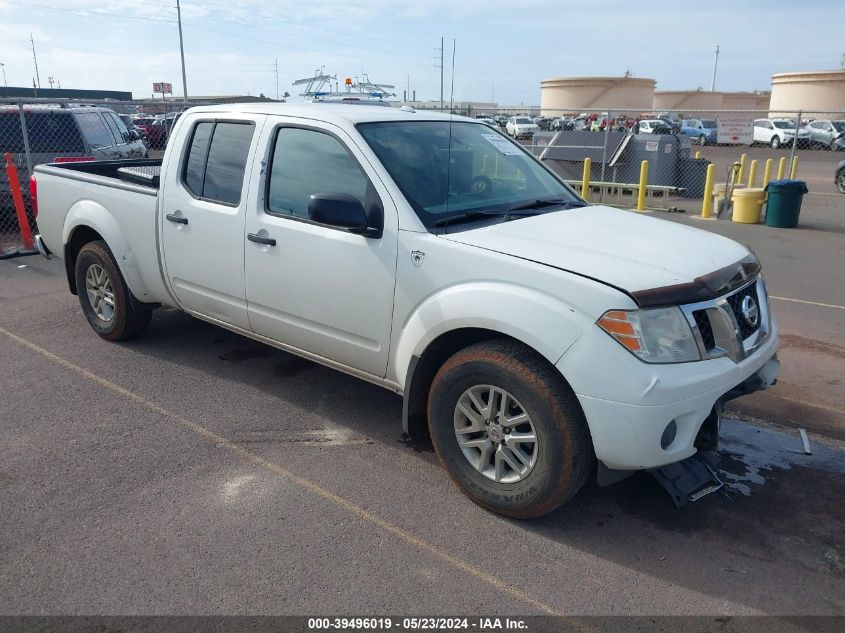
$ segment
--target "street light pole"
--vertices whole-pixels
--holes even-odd
[[[711,92],[715,92],[716,80],[717,69],[719,54],[719,45],[716,46],[715,55],[712,78],[711,87]]]
[[[8,91],[8,86],[6,78],[5,67],[5,63],[0,63],[0,70],[2,70],[3,79],[5,90],[5,96],[7,97],[9,96]]]
[[[181,66],[183,85],[183,97],[184,103],[188,104],[188,97],[186,79],[185,58],[184,53],[182,29],[180,0],[176,0],[177,16],[179,39],[181,62]]]

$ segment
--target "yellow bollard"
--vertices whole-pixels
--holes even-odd
[[[585,201],[589,201],[589,188],[590,184],[591,164],[591,158],[585,158],[584,160],[582,181],[581,190],[581,196]]]
[[[713,184],[715,172],[715,165],[712,163],[707,166],[703,202],[702,206],[701,217],[705,219],[709,219],[712,210],[713,194]]]
[[[770,179],[773,160],[771,159],[767,159],[765,165],[764,169],[762,187],[765,189]]]
[[[643,160],[641,164],[641,168],[637,204],[637,211],[645,211],[645,205],[647,189],[648,171],[648,160]]]
[[[798,169],[799,157],[798,156],[794,156],[790,175],[790,179],[794,180],[797,176]]]
[[[750,162],[749,171],[748,182],[747,187],[751,188],[755,187],[756,176],[757,172],[758,161],[755,159]]]
[[[786,157],[781,157],[779,163],[777,174],[777,180],[783,179],[785,171],[786,165]]]
[[[695,159],[698,160],[702,158],[702,154],[701,151],[697,151],[694,156]]]
[[[743,182],[745,173],[745,169],[748,157],[747,154],[743,153],[740,158],[740,166],[736,181],[737,184],[741,184]]]

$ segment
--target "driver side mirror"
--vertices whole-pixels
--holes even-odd
[[[381,232],[381,227],[368,227],[368,218],[361,201],[352,195],[341,193],[315,193],[310,196],[308,208],[309,217],[312,221],[334,227],[346,229],[352,233],[359,234],[369,237],[379,237]]]

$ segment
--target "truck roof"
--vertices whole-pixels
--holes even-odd
[[[475,122],[477,121],[466,117],[435,112],[383,106],[334,103],[318,103],[297,104],[283,103],[255,103],[225,104],[193,107],[187,112],[227,112],[284,115],[315,119],[333,123],[353,123],[392,121],[439,121],[457,120]]]

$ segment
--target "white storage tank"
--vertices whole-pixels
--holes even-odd
[[[833,70],[829,71],[793,72],[772,75],[772,90],[769,108],[772,116],[795,116],[799,110],[805,113],[833,113],[824,117],[845,117],[845,70]]]
[[[654,79],[625,76],[623,77],[582,77],[549,79],[541,81],[541,108],[543,116],[555,117],[564,114],[578,114],[584,112],[603,112],[610,108],[616,108],[627,114],[636,114],[651,109],[653,101],[656,82]]]

